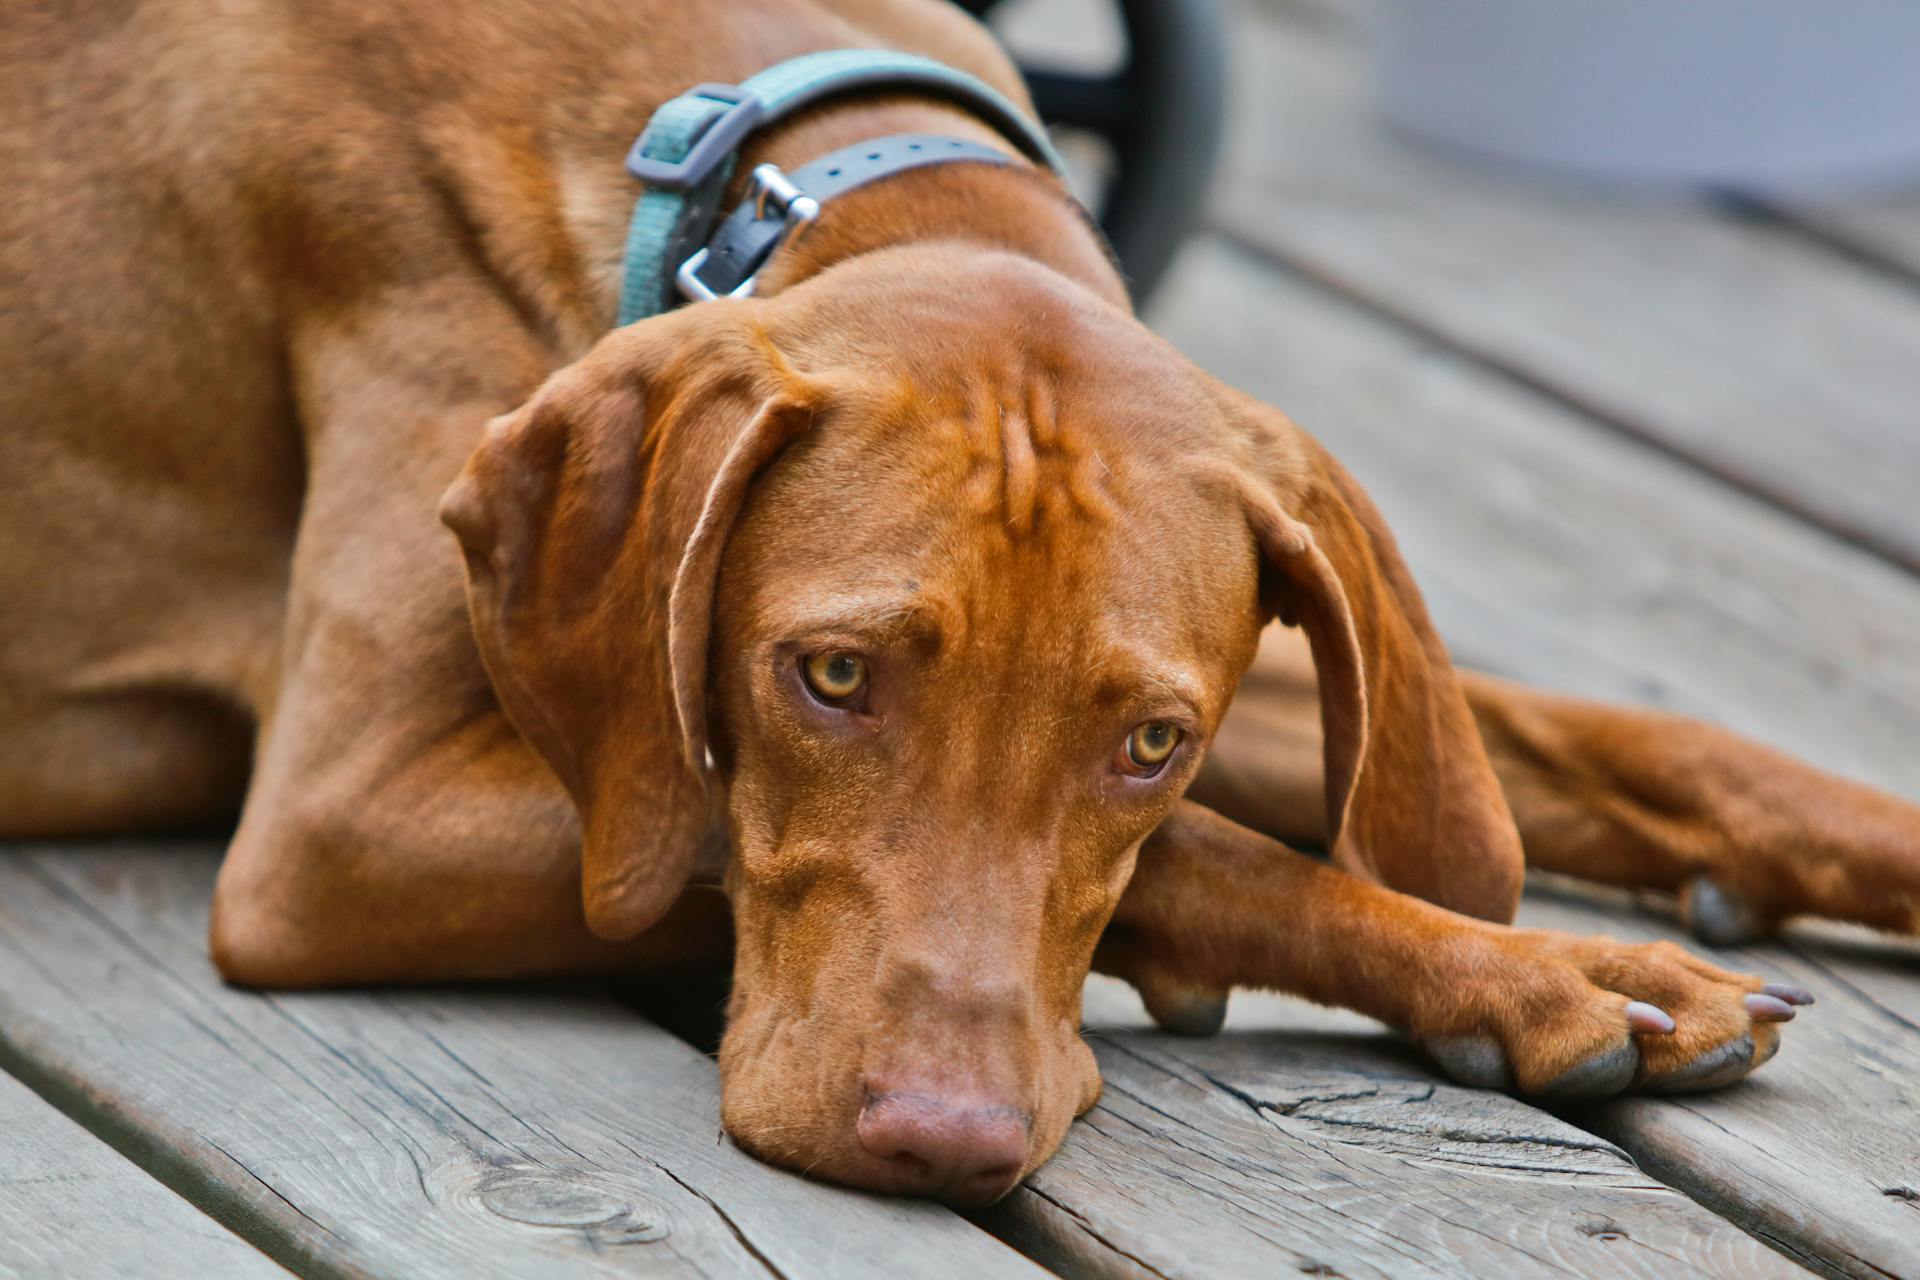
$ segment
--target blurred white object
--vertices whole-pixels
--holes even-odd
[[[1697,184],[1793,191],[1883,185],[1920,175],[1920,0],[1376,0],[1375,54],[1384,111],[1394,124],[1421,136],[1479,154],[1589,177],[1662,185]]]

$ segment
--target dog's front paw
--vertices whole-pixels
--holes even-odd
[[[1771,1058],[1780,1048],[1780,1026],[1813,998],[1800,988],[1724,971],[1668,942],[1637,945],[1537,931],[1519,931],[1506,935],[1470,968],[1455,1008],[1429,1011],[1416,1021],[1415,1036],[1438,1065],[1459,1082],[1547,1099],[1596,1098],[1636,1089],[1654,1093],[1714,1089],[1741,1078]]]

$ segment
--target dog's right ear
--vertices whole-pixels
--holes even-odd
[[[761,303],[694,306],[615,331],[580,361],[557,374],[523,408],[495,420],[440,506],[441,519],[458,535],[467,567],[469,609],[478,646],[507,715],[567,785],[582,818],[583,904],[590,927],[604,938],[632,937],[671,907],[717,817],[708,794],[705,713],[709,622],[722,550],[752,480],[813,417],[820,391],[789,368],[755,319]]]

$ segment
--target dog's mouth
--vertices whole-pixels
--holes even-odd
[[[967,1029],[927,1020],[916,1028],[892,1027],[897,1036],[879,1044],[871,1034],[843,1036],[826,1024],[817,1008],[807,1017],[786,1017],[776,1005],[734,996],[735,1020],[721,1040],[724,1127],[737,1146],[759,1159],[806,1176],[884,1194],[926,1198],[964,1209],[985,1206],[1005,1196],[1055,1146],[1071,1119],[1072,1107],[1058,1108],[1043,1084],[1059,1070],[1027,1040],[968,1035]]]

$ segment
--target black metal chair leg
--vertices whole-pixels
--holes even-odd
[[[1215,0],[1116,0],[1129,45],[1125,65],[1110,75],[1087,75],[1022,64],[1039,113],[1048,124],[1095,134],[1107,145],[1113,160],[1112,178],[1100,204],[1100,220],[1127,274],[1136,304],[1149,297],[1182,241],[1200,217],[1218,154],[1224,118],[1226,61],[1224,32]],[[963,5],[978,16],[986,16],[999,0],[963,0]]]

